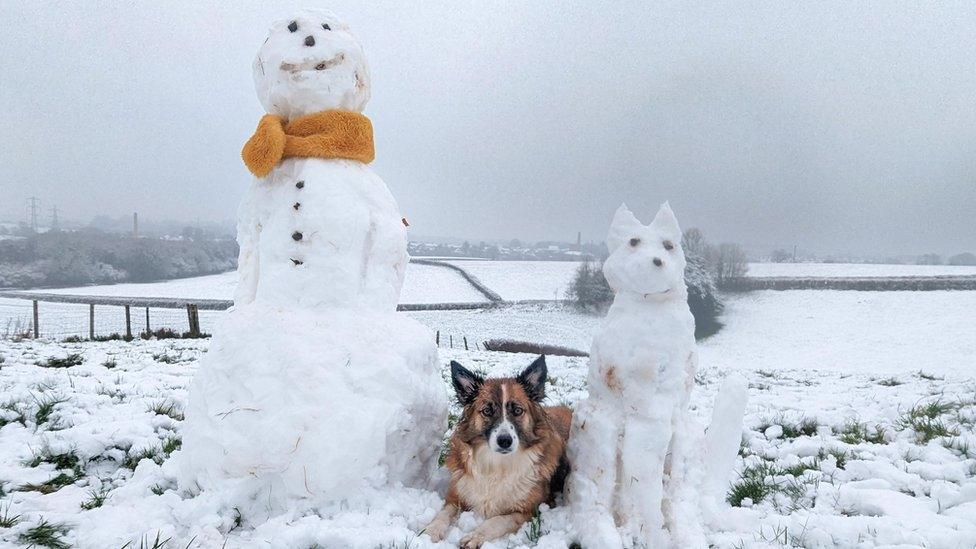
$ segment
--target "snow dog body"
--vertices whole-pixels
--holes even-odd
[[[699,547],[702,540],[693,487],[688,478],[689,460],[698,459],[688,447],[695,427],[689,423],[688,407],[697,364],[693,317],[688,307],[680,229],[669,205],[664,203],[650,226],[643,226],[623,204],[616,212],[607,241],[610,254],[602,269],[616,297],[592,344],[588,377],[589,396],[576,410],[568,456],[574,467],[567,486],[567,497],[583,547]]]
[[[424,531],[436,542],[444,538],[454,519],[460,511],[473,510],[486,520],[470,534],[460,540],[461,548],[476,549],[486,542],[517,531],[532,515],[537,507],[561,490],[568,468],[565,452],[573,412],[567,407],[544,407],[541,403],[545,396],[547,369],[544,355],[540,357],[515,378],[487,379],[466,369],[456,361],[451,363],[452,382],[463,411],[450,441],[450,449],[445,462],[451,477],[445,505]]]

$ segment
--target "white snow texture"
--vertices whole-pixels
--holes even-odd
[[[588,380],[589,396],[576,410],[568,451],[573,470],[567,486],[567,498],[583,547],[706,547],[700,493],[701,484],[711,487],[718,482],[702,478],[709,455],[703,456],[705,443],[700,425],[690,415],[689,404],[697,366],[694,320],[687,304],[687,292],[683,276],[685,260],[681,245],[681,232],[671,208],[665,202],[650,226],[643,226],[623,204],[613,219],[607,243],[611,254],[604,264],[604,273],[616,296],[592,343]],[[741,437],[742,393],[719,396],[725,411],[738,411],[738,418],[714,426],[708,440],[716,445],[725,471],[707,471],[720,477],[728,475],[733,464],[722,447],[730,438],[733,460]]]
[[[447,404],[432,333],[413,319],[395,313],[407,262],[406,235],[396,203],[383,181],[366,166],[356,161],[311,158],[285,160],[266,177],[254,180],[240,206],[238,226],[240,280],[233,308],[218,326],[211,345],[190,388],[180,465],[180,487],[190,491],[221,490],[235,495],[244,510],[266,516],[303,506],[313,507],[348,498],[366,487],[426,485],[432,475],[446,422]],[[369,98],[368,71],[360,45],[343,22],[328,12],[303,11],[295,18],[275,23],[254,64],[258,96],[268,111],[289,118],[330,109],[361,110]]]

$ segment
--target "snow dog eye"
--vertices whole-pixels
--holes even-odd
[[[663,247],[668,251],[670,251],[674,249],[674,245],[670,240],[667,240],[663,241]]]
[[[327,31],[330,31],[331,29],[330,25],[326,23],[323,23],[322,26],[323,29]]]
[[[483,416],[487,417],[491,417],[493,414],[493,407],[489,404],[482,408],[481,413]]]
[[[523,408],[517,405],[513,405],[511,409],[511,411],[512,415],[516,417],[521,416],[524,411]]]
[[[289,31],[293,33],[297,31],[298,29],[298,25],[296,21],[291,21],[287,27]]]
[[[629,240],[629,244],[631,247],[635,247],[639,245],[642,239],[634,237]]]

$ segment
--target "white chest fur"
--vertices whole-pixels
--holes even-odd
[[[539,479],[537,465],[539,455],[537,450],[533,448],[508,455],[502,455],[483,446],[473,454],[471,461],[471,470],[457,479],[455,489],[462,502],[486,518],[509,513],[523,505],[533,489],[537,488]]]

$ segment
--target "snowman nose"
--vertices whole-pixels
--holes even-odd
[[[315,40],[313,36],[310,35],[305,38],[304,43],[305,45],[310,47],[315,45]]]
[[[658,267],[660,267],[663,265],[663,261],[659,258],[655,257],[653,260],[654,265]]]

